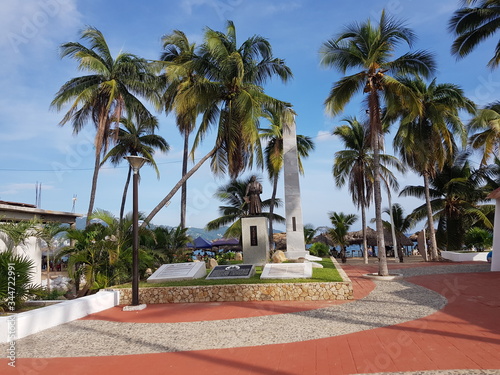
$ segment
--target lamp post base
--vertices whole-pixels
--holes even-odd
[[[148,306],[145,304],[142,304],[138,305],[128,305],[123,307],[122,311],[139,311],[144,309]]]

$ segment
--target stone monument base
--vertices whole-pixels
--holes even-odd
[[[265,264],[269,261],[269,246],[268,223],[267,217],[257,216],[243,218],[241,219],[242,233],[242,240],[243,260],[245,264],[251,264],[261,266]]]

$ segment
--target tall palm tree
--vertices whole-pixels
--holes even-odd
[[[500,28],[500,0],[462,0],[462,7],[455,12],[449,23],[449,30],[457,36],[452,45],[452,53],[458,57],[463,57],[467,55],[482,42],[486,39],[492,37]],[[500,40],[496,46],[494,54],[488,63],[489,67],[494,68],[498,67],[500,60]],[[476,5],[475,7],[469,7]]]
[[[189,136],[194,131],[195,127],[196,118],[200,110],[195,102],[193,106],[186,106],[183,102],[183,97],[182,92],[194,85],[195,81],[200,78],[194,69],[193,62],[196,58],[196,43],[190,43],[187,37],[182,31],[174,30],[171,34],[167,34],[162,37],[163,50],[160,59],[165,62],[165,74],[167,82],[167,87],[162,100],[166,113],[174,111],[176,116],[176,123],[179,130],[184,138],[182,168],[182,178],[186,175],[187,171],[189,152]],[[187,194],[187,180],[182,184],[181,193],[181,206],[180,227],[185,228],[186,222]]]
[[[434,177],[446,164],[453,160],[457,147],[453,136],[457,135],[465,146],[466,136],[466,130],[459,116],[459,110],[465,110],[473,114],[475,110],[475,104],[467,98],[458,86],[451,84],[438,84],[434,78],[428,85],[420,78],[410,79],[404,78],[399,80],[412,91],[417,99],[421,104],[422,112],[415,116],[401,108],[398,114],[401,118],[400,126],[394,138],[394,147],[400,155],[405,164],[424,178],[425,196],[427,211],[427,219],[431,245],[431,260],[438,260],[438,255],[429,188],[429,179]]]
[[[283,167],[284,158],[283,151],[283,128],[284,124],[282,114],[274,111],[266,111],[265,117],[269,122],[269,127],[261,129],[260,135],[267,143],[264,152],[265,166],[270,180],[272,181],[273,187],[270,204],[270,215],[272,219],[278,186],[279,174]],[[311,138],[303,135],[297,135],[296,139],[297,143],[299,173],[304,174],[302,162],[302,158],[308,157],[310,152],[314,150],[315,146]],[[269,230],[270,248],[274,245],[273,236],[273,220],[269,219]]]
[[[427,77],[434,69],[435,64],[432,55],[424,51],[409,52],[393,60],[393,52],[402,42],[411,47],[416,35],[401,23],[387,16],[384,10],[377,25],[373,25],[369,20],[362,23],[356,23],[346,27],[345,31],[323,44],[321,51],[322,57],[321,61],[322,65],[335,68],[344,74],[350,69],[361,68],[358,72],[344,77],[334,84],[325,102],[327,110],[333,115],[340,113],[351,99],[355,93],[362,91],[368,95],[368,101],[369,121],[372,141],[374,170],[374,192],[377,238],[377,245],[380,250],[385,248],[381,215],[380,157],[382,125],[380,109],[382,97],[389,105],[397,97],[404,101],[405,105],[413,112],[418,113],[420,109],[418,103],[414,102],[411,93],[397,80],[388,74],[420,74]],[[379,265],[379,275],[388,275],[387,263],[384,250],[382,250]]]
[[[120,119],[120,128],[114,130],[118,130],[117,144],[104,156],[101,164],[104,164],[108,159],[115,166],[123,162],[125,156],[132,155],[146,157],[146,162],[155,169],[158,179],[160,175],[154,156],[156,149],[162,152],[167,152],[170,147],[166,140],[153,132],[158,128],[158,120],[154,117],[149,117],[143,120],[134,121],[130,117]],[[127,193],[133,168],[129,165],[127,177],[123,192],[119,219],[123,221]]]
[[[237,238],[241,237],[241,218],[249,216],[249,204],[245,200],[246,191],[250,178],[245,179],[238,179],[232,180],[227,184],[218,188],[214,196],[227,204],[219,207],[220,217],[209,222],[206,226],[206,230],[215,230],[223,226],[231,224],[224,234],[225,237],[233,237]],[[284,223],[285,219],[281,216],[273,213],[262,211],[261,215],[280,223]],[[271,200],[269,199],[262,201],[262,209],[270,208]],[[281,205],[281,201],[277,199],[274,203],[277,208]]]
[[[430,192],[433,215],[439,219],[437,237],[440,244],[448,250],[460,250],[464,242],[464,236],[469,228],[479,223],[492,230],[492,224],[488,217],[494,209],[494,205],[484,205],[487,194],[492,191],[482,187],[482,175],[471,168],[466,156],[460,155],[452,165],[447,165],[430,180]],[[401,196],[412,196],[422,199],[426,189],[422,186],[407,186],[401,192]],[[426,203],[414,210],[410,216],[414,220],[421,220],[427,216]]]
[[[474,118],[469,122],[468,127],[470,131],[483,130],[474,134],[469,137],[469,143],[473,149],[483,149],[483,156],[481,161],[481,165],[486,165],[491,156],[498,158],[499,156],[500,136],[500,101],[499,101],[488,104],[485,108],[479,110]]]
[[[88,43],[88,47],[76,42],[69,42],[61,45],[61,58],[68,57],[75,59],[79,64],[78,69],[90,73],[69,80],[60,88],[50,106],[60,111],[66,105],[71,106],[59,124],[62,126],[69,122],[73,123],[73,133],[78,134],[88,122],[93,123],[96,129],[95,143],[95,160],[87,219],[88,224],[93,210],[101,156],[106,154],[111,134],[117,136],[118,132],[112,132],[113,128],[119,125],[111,119],[120,119],[125,112],[142,117],[146,115],[150,116],[149,112],[136,95],[145,96],[153,95],[157,80],[150,70],[147,61],[129,53],[122,52],[113,58],[103,34],[92,26],[81,32],[81,39]]]
[[[264,109],[283,109],[288,105],[265,94],[262,85],[275,75],[284,82],[288,81],[292,76],[290,68],[280,59],[273,57],[271,45],[267,39],[257,35],[249,38],[238,47],[236,39],[236,29],[232,22],[228,20],[226,33],[215,31],[209,28],[205,29],[204,42],[200,48],[199,57],[194,60],[195,72],[205,79],[199,79],[192,85],[183,89],[180,94],[182,98],[179,102],[181,113],[186,109],[199,108],[203,115],[199,128],[193,143],[192,155],[212,125],[216,127],[216,138],[214,148],[197,163],[174,187],[151,212],[144,221],[146,225],[171,198],[181,186],[206,160],[211,159],[211,170],[218,175],[228,173],[231,178],[235,178],[247,167],[253,164],[255,153],[257,158],[257,165],[262,164],[263,157],[260,148],[258,129],[258,123],[263,114]]]
[[[368,258],[366,234],[366,210],[369,206],[371,202],[373,194],[373,154],[371,148],[369,129],[367,125],[361,123],[354,117],[348,117],[342,120],[348,123],[337,127],[333,130],[333,134],[339,137],[343,142],[343,150],[336,152],[332,172],[337,187],[341,187],[348,183],[348,188],[351,193],[353,202],[361,209],[363,241],[363,253],[365,265],[368,263]],[[381,163],[380,165],[384,183],[389,190],[390,187],[397,188],[397,182],[389,167],[395,167],[400,171],[404,171],[398,160],[393,156],[381,153],[380,156]],[[383,132],[388,130],[388,126],[384,126]]]
[[[388,208],[384,209],[383,212],[391,216],[391,222],[384,221],[384,227],[388,229],[394,229],[395,235],[394,248],[395,254],[397,250],[397,252],[400,262],[403,262],[403,255],[401,251],[401,247],[398,242],[398,238],[404,235],[413,227],[414,223],[409,216],[405,216],[403,207],[400,204],[396,203],[392,205],[392,210]]]
[[[337,213],[333,211],[328,213],[331,222],[334,227],[328,231],[334,243],[338,244],[341,248],[341,259],[344,264],[346,260],[345,251],[346,253],[346,247],[348,244],[346,238],[350,228],[353,223],[357,221],[357,216],[353,214],[345,214],[342,212]]]

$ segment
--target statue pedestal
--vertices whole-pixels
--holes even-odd
[[[268,224],[268,218],[256,216],[254,217],[241,218],[242,234],[242,240],[243,260],[245,264],[264,265],[269,261],[269,247]]]

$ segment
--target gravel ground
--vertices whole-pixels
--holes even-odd
[[[174,323],[126,323],[92,320],[77,320],[16,341],[18,358],[127,355],[134,354],[198,350],[264,345],[295,342],[336,336],[380,327],[393,325],[427,316],[444,307],[446,299],[439,294],[406,281],[402,280],[390,282],[378,282],[373,292],[363,299],[340,305],[308,311],[276,315],[226,320]],[[411,268],[396,270],[405,277],[441,273],[480,272],[489,270],[488,265],[453,265]],[[6,350],[6,345],[0,345],[1,350]]]

